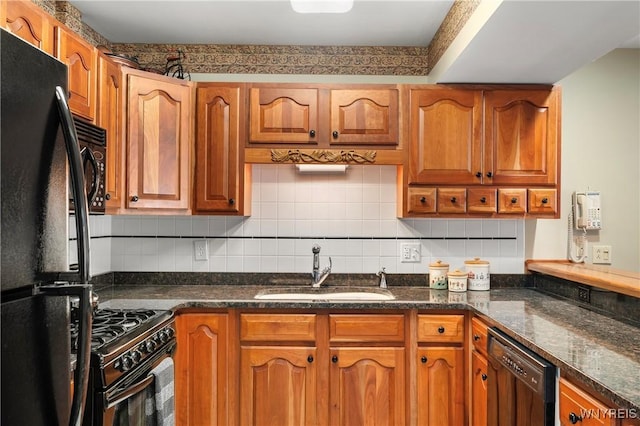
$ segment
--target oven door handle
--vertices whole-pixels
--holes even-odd
[[[117,405],[121,402],[127,399],[141,391],[151,384],[155,378],[154,374],[149,374],[137,383],[130,385],[124,386],[124,390],[121,390],[108,400],[107,401],[106,409],[109,409]]]

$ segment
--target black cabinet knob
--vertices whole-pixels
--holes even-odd
[[[315,137],[316,135],[316,131],[314,130],[310,130],[309,134],[311,138],[312,137]]]
[[[333,355],[331,360],[332,360],[333,363],[337,363],[338,361],[338,357],[335,355]]]
[[[548,198],[544,197],[546,198],[544,198],[540,201],[542,201],[542,204],[547,204],[549,202]]]
[[[105,200],[108,200],[106,201],[110,200],[111,197],[109,193],[106,193],[105,196]]]
[[[479,171],[474,175],[478,178],[481,178],[482,177],[482,173]]]
[[[309,355],[307,359],[308,362],[311,363],[314,361],[314,357],[311,355]]]
[[[582,417],[572,412],[569,415],[569,420],[571,424],[575,424],[582,421]]]
[[[337,139],[339,135],[339,132],[337,131],[333,131],[332,135],[334,139]]]
[[[476,334],[473,336],[473,340],[476,341],[480,340],[480,335]]]
[[[139,199],[140,198],[136,195],[135,195],[131,197],[131,201],[133,202],[137,202]]]
[[[423,203],[427,202],[426,201],[426,196],[425,198],[424,196],[420,198],[420,202]]]
[[[516,199],[518,198],[515,197],[511,198],[511,202],[512,204],[516,204],[518,200]]]
[[[450,199],[451,203],[456,203],[457,199],[456,197],[453,197]]]
[[[492,172],[487,172],[486,176],[489,178],[491,178],[493,176]]]
[[[427,359],[428,360],[426,356],[422,356],[421,358],[421,362],[423,363],[427,363]]]
[[[487,374],[483,373],[481,376],[482,381],[486,381],[488,377]]]
[[[486,197],[482,197],[480,200],[480,202],[484,204],[485,202],[486,204]]]
[[[230,205],[234,205],[235,204],[235,200],[234,198],[230,198],[228,202],[229,202]]]
[[[444,333],[445,329],[443,326],[441,326],[438,328],[438,332],[441,334]]]

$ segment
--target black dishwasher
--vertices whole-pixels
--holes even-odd
[[[556,369],[554,365],[542,358],[494,327],[488,330],[488,349],[490,366],[488,373],[488,424],[492,426],[553,426],[555,422],[556,378]]]

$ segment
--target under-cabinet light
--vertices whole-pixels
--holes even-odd
[[[296,164],[296,167],[299,173],[303,174],[320,173],[333,173],[342,174],[346,173],[346,169],[348,168],[348,165],[340,164]]]
[[[345,13],[350,11],[353,6],[353,0],[289,0],[294,11],[298,13]]]

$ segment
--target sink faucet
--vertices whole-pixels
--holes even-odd
[[[387,288],[386,275],[386,268],[384,267],[382,267],[380,271],[376,273],[376,277],[377,275],[379,278],[379,287],[385,289]]]
[[[329,257],[329,265],[320,272],[320,266],[319,255],[321,248],[318,244],[314,244],[312,248],[313,258],[312,283],[312,287],[316,288],[321,286],[321,285],[331,272],[332,263],[331,261],[331,257]]]

